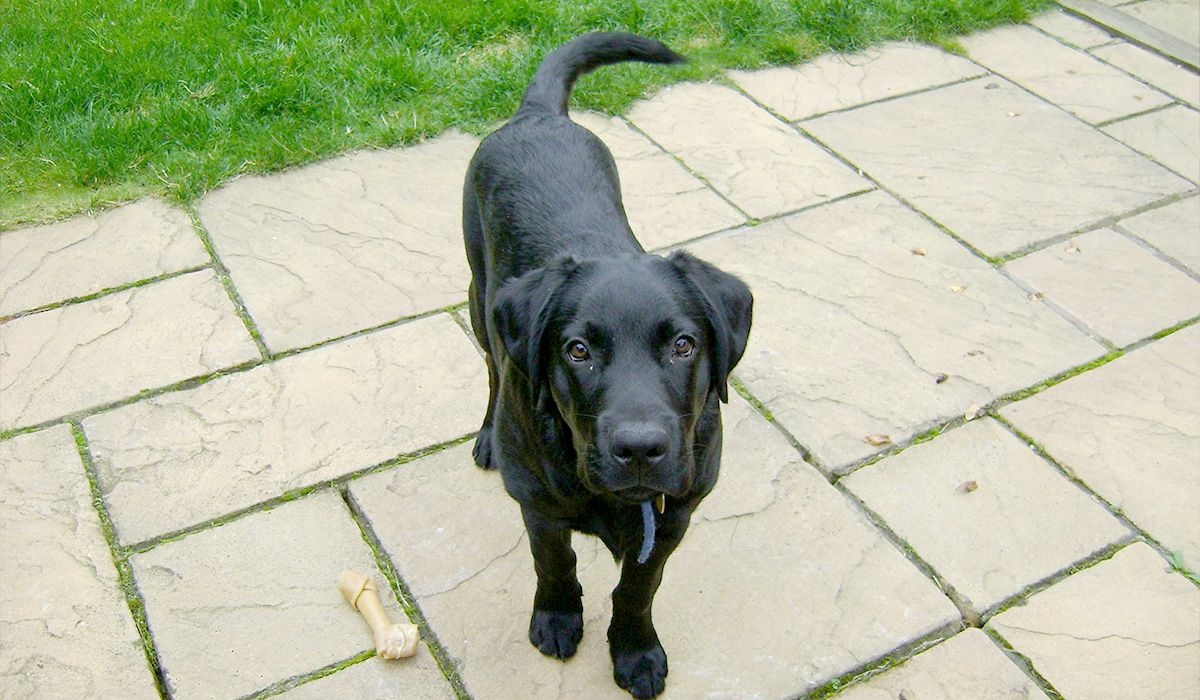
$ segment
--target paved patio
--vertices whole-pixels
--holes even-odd
[[[679,85],[636,105],[626,119],[579,114],[615,151],[634,228],[649,249],[683,247],[744,277],[757,295],[755,326],[726,411],[725,473],[669,567],[654,616],[671,660],[667,698],[793,697],[819,691],[843,698],[1200,697],[1200,87],[1198,75],[1076,17],[1057,12],[963,40],[966,57],[906,43],[781,69],[731,73],[725,84]],[[468,329],[458,193],[475,138],[451,133],[411,148],[355,154],[273,176],[241,178],[186,209],[146,200],[93,216],[0,233],[0,697],[619,698],[603,640],[617,568],[592,538],[576,537],[587,625],[579,656],[565,664],[540,656],[525,639],[535,576],[519,516],[496,476],[471,466],[470,441],[484,410],[487,373]],[[414,659],[376,660],[367,628],[334,587],[346,567],[379,576],[391,615],[419,623],[426,638]],[[1195,3],[1143,2],[1145,16],[1195,17]]]

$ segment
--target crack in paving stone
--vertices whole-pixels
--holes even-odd
[[[476,570],[447,587],[419,593],[414,589],[414,594],[424,598],[432,599],[455,591],[459,588],[488,571],[492,565],[507,557],[519,548],[526,539],[526,533],[523,529],[520,534],[509,549],[492,557]]]
[[[787,462],[780,467],[769,481],[771,495],[765,504],[748,510],[715,517],[708,516],[701,512],[697,524],[704,523],[716,523],[730,521],[734,521],[734,528],[730,535],[730,543],[732,547],[737,527],[742,519],[761,514],[776,505],[783,494],[779,488],[786,468],[794,466],[798,468],[803,464],[798,462]]]
[[[259,602],[249,601],[236,604],[189,606],[170,606],[169,616],[190,623],[201,629],[208,629],[214,627],[214,618],[234,617],[239,618],[246,613],[257,610],[273,613],[281,611],[304,610],[319,610],[333,607],[308,601],[280,598],[276,600]],[[238,594],[245,595],[246,591],[242,589]],[[308,592],[305,588],[301,592]]]
[[[1113,633],[1090,637],[1063,631],[1056,632],[1032,629],[1012,624],[1007,622],[1004,627],[1039,636],[1050,637],[1061,637],[1083,642],[1101,642],[1112,639],[1130,642],[1140,646],[1149,646],[1167,649],[1177,649],[1195,646],[1200,647],[1200,640],[1192,640],[1176,644],[1140,639],[1124,635]]]
[[[4,288],[10,290],[14,289],[31,277],[41,272],[46,264],[51,263],[50,257],[72,248],[89,242],[92,236],[101,230],[99,223],[93,218],[88,221],[88,230],[78,233],[76,238],[64,242],[56,247],[51,247],[43,251],[36,259],[35,264],[24,277],[5,281]]]
[[[412,248],[400,237],[392,235],[373,235],[369,231],[347,230],[340,229],[330,224],[315,223],[296,215],[294,212],[264,205],[258,205],[275,213],[275,220],[285,223],[298,224],[314,235],[324,232],[331,232],[351,241],[350,245],[354,249],[361,248],[364,244],[373,242],[396,246],[405,252],[413,255],[430,259],[440,263],[444,262],[443,257],[436,254]],[[387,212],[393,220],[394,225],[417,237],[426,239],[433,244],[444,243],[443,239],[435,234],[410,223],[383,204],[374,202],[380,208]],[[305,240],[309,245],[335,252],[335,248],[311,239],[306,236]]]
[[[790,287],[785,284],[771,280],[763,280],[761,285],[805,297],[815,302],[827,305],[839,310],[861,326],[889,337],[892,343],[914,369],[931,377],[936,376],[937,372],[927,368],[913,356],[904,339],[904,331],[891,329],[884,325],[873,322],[863,317],[849,305],[834,299],[817,295],[802,288]],[[956,377],[989,395],[993,393],[991,388],[961,375],[956,375]],[[995,311],[981,301],[969,300],[980,308],[980,312]],[[950,337],[967,343],[976,339],[959,335],[950,335]],[[1028,316],[1015,314],[1010,314],[1021,321],[1028,321]],[[929,288],[927,284],[922,287]],[[1024,363],[1027,367],[1030,363]]]
[[[345,175],[354,180],[358,188],[360,198],[366,201],[373,201],[369,193],[365,178],[361,173],[348,167],[340,167],[331,165],[327,165],[319,169],[334,174],[340,174]]]
[[[44,393],[46,386],[54,381],[72,362],[78,352],[85,349],[108,336],[121,330],[133,316],[133,312],[129,310],[129,299],[123,305],[127,312],[117,325],[101,331],[86,339],[75,339],[71,348],[57,360],[57,365],[44,374],[40,382],[27,392],[19,412],[15,414],[15,420],[19,420],[27,414],[30,405]],[[54,338],[59,337],[67,314],[62,311],[55,319],[55,330],[51,333],[47,334],[37,353],[32,356],[33,361],[46,356],[44,351]],[[24,374],[20,371],[10,373],[13,378],[5,387],[12,387]],[[32,365],[27,365],[19,369],[27,369]]]
[[[300,289],[302,296],[300,301],[305,301],[311,298],[313,294],[306,280],[298,274],[290,269],[286,264],[273,260],[268,257],[262,257],[251,251],[244,253],[231,253],[227,256],[231,259],[241,259],[278,268],[294,279]],[[278,283],[275,288],[278,289]]]

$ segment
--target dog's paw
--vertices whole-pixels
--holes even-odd
[[[629,692],[633,697],[641,699],[654,697],[663,692],[668,671],[667,656],[661,644],[655,643],[651,648],[638,651],[622,652],[613,652],[614,678],[617,684]]]
[[[581,612],[556,612],[535,610],[531,619],[529,635],[530,640],[543,654],[561,659],[566,659],[574,655],[583,633],[583,620]]]
[[[492,459],[492,431],[491,427],[483,427],[478,434],[472,452],[474,460],[477,466],[484,469],[494,469],[496,466]]]

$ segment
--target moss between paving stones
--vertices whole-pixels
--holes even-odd
[[[69,426],[79,455],[84,465],[84,470],[91,494],[92,505],[97,513],[103,535],[109,549],[117,573],[119,588],[125,599],[141,641],[146,660],[157,690],[161,697],[167,697],[165,680],[159,661],[157,651],[150,633],[144,602],[134,580],[132,570],[128,562],[129,551],[118,543],[113,523],[102,495],[95,466],[86,437],[79,422],[70,422]]]
[[[898,648],[880,658],[862,665],[851,671],[841,675],[810,691],[803,697],[807,700],[822,700],[833,696],[853,686],[864,682],[904,663],[923,652],[948,640],[962,630],[961,626],[951,623]]]
[[[173,531],[130,545],[126,549],[131,553],[144,553],[164,544],[180,540],[193,534],[213,529],[252,514],[269,511],[279,506],[308,496],[318,492],[332,489],[339,490],[355,479],[399,466],[459,445],[476,437],[473,433],[408,453],[329,479],[293,489],[255,504]]]
[[[210,259],[213,271],[233,303],[235,312],[242,321],[248,332],[263,358],[269,359],[271,354],[265,343],[261,333],[237,291],[228,270],[217,254],[214,244],[207,230],[201,221],[198,213],[194,206],[187,206],[186,211],[195,233],[199,239]]]
[[[1003,396],[994,403],[997,407],[1019,401],[1044,391],[1067,380],[1108,363],[1124,355],[1125,351],[1117,348],[1092,361],[1074,367],[1028,387]]]
[[[828,474],[828,470],[820,463],[808,448],[797,440],[775,417],[762,401],[752,394],[746,386],[735,377],[730,376],[728,381],[738,395],[748,402],[754,410],[779,432],[805,463],[816,469],[818,473],[830,480],[834,478]]]
[[[766,420],[771,423],[777,423],[776,419],[772,413],[761,400],[751,394],[742,382],[734,377],[729,377],[729,383],[740,396],[744,399]]]
[[[1070,482],[1090,496],[1097,503],[1107,510],[1123,524],[1159,553],[1173,570],[1200,586],[1200,574],[1184,567],[1179,552],[1169,549],[1155,538],[1131,520],[1122,509],[1112,504],[1095,491],[1069,468],[1057,460],[1039,443],[1002,416],[998,415],[993,417],[1020,440],[1026,444]]]
[[[379,569],[388,582],[395,596],[411,622],[418,625],[422,639],[428,646],[439,668],[460,700],[469,700],[470,696],[452,657],[445,649],[423,613],[419,608],[411,591],[396,570],[392,561],[366,515],[354,500],[348,489],[343,489],[341,495],[353,516],[363,538],[372,551]]]
[[[1145,340],[1130,346],[1127,350],[1164,338],[1193,325],[1200,323],[1200,315],[1189,319],[1188,319],[1154,334]]]
[[[1029,658],[1014,649],[1006,639],[992,628],[985,628],[984,632],[998,645],[1006,656],[1033,680],[1051,700],[1063,700],[1062,694],[1058,692],[1050,682],[1036,670]]]
[[[992,618],[1014,607],[1023,606],[1030,597],[1046,589],[1079,572],[1093,567],[1112,558],[1119,551],[1139,541],[1145,541],[1139,535],[1131,534],[1118,541],[1102,548],[1039,581],[1030,584],[1005,600],[984,611],[981,616],[984,626]]]
[[[368,660],[375,656],[375,651],[367,650],[356,655],[314,671],[277,682],[248,695],[244,696],[242,700],[258,700],[276,696],[301,685],[327,677],[345,669]]]
[[[88,294],[69,298],[29,309],[24,310],[5,316],[0,316],[0,323],[43,312],[57,309],[84,302],[92,301],[109,295],[134,289],[207,269],[208,265],[198,265],[111,287],[104,288]]]
[[[390,321],[341,336],[320,341],[311,345],[290,349],[221,369],[208,374],[200,375],[167,385],[143,390],[132,396],[85,409],[59,417],[33,424],[0,431],[0,441],[66,422],[82,419],[164,394],[193,389],[225,376],[252,370],[262,365],[338,342],[395,326],[428,318],[441,313],[450,313],[452,319],[457,319],[454,313],[466,307],[465,303],[429,311]],[[42,311],[63,307],[78,301],[88,301],[108,294],[146,285],[192,272],[197,270],[185,270],[141,281],[77,299],[62,301],[37,310]],[[468,328],[456,320],[454,321],[467,333]],[[31,312],[21,312],[18,316],[25,315]],[[2,322],[13,317],[0,318]],[[474,343],[473,334],[468,334]]]

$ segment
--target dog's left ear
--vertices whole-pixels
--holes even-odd
[[[711,352],[712,384],[722,402],[728,402],[727,378],[730,372],[740,360],[745,350],[751,325],[753,298],[749,287],[738,278],[722,271],[716,267],[685,252],[680,251],[669,255],[668,260],[686,282],[696,290],[703,302],[714,347]]]

